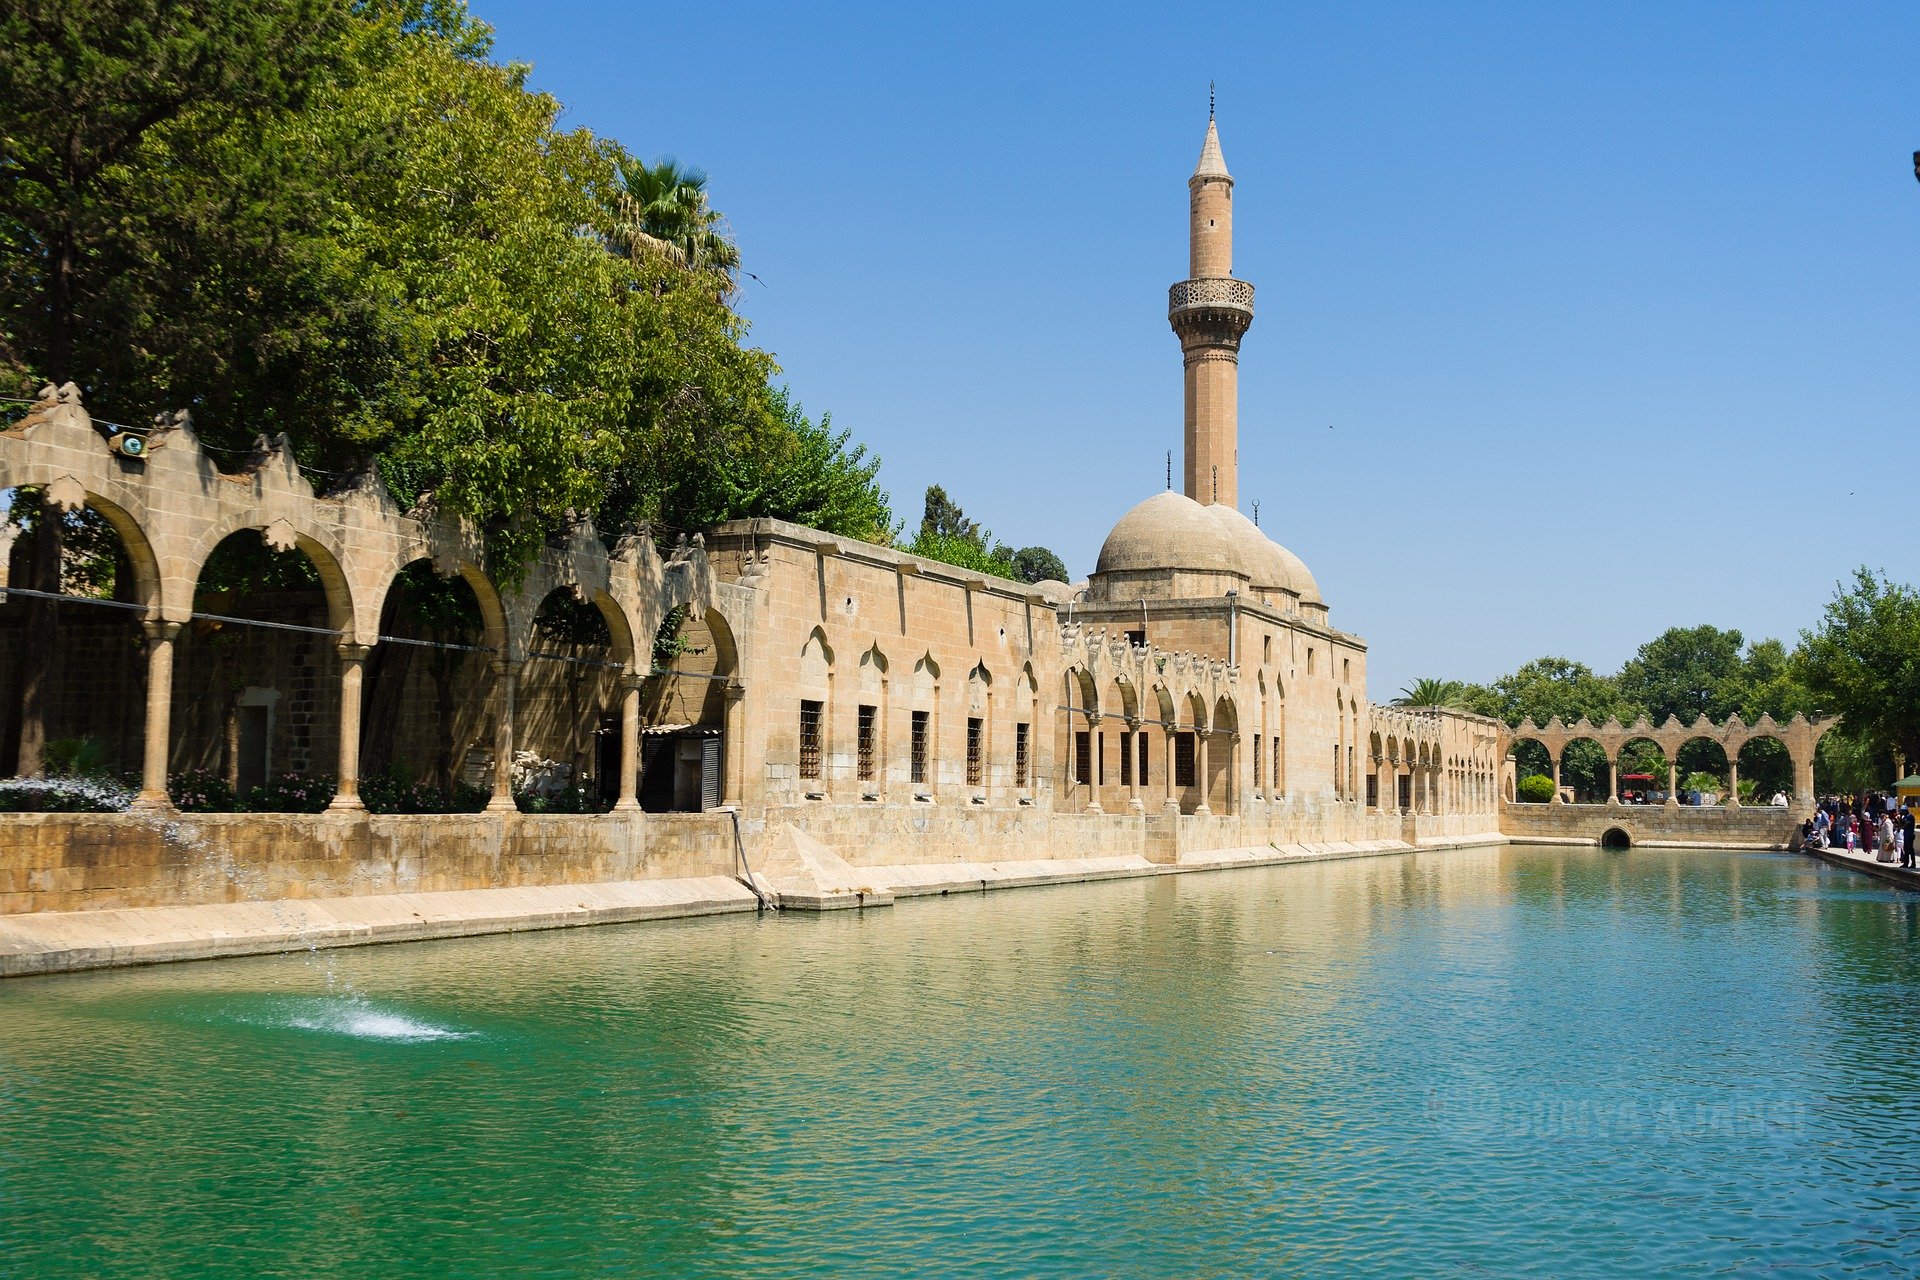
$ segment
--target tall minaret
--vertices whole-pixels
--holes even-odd
[[[1237,360],[1241,339],[1253,319],[1253,285],[1232,278],[1232,178],[1226,168],[1210,106],[1209,124],[1198,163],[1190,181],[1190,276],[1170,289],[1169,321],[1183,349],[1185,372],[1185,495],[1203,504],[1237,505]]]

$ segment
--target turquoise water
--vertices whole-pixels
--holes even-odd
[[[1789,856],[1498,850],[1411,856],[916,902],[865,914],[719,919],[165,967],[0,983],[0,1275],[11,1277],[789,1276],[1447,1276],[1913,1275],[1920,1263],[1920,899]]]

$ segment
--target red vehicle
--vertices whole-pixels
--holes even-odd
[[[1626,804],[1643,804],[1660,803],[1653,798],[1652,785],[1655,780],[1655,775],[1648,773],[1630,773],[1621,775],[1619,781],[1621,790],[1620,801]]]

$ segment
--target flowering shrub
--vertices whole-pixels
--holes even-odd
[[[332,800],[337,789],[334,777],[323,775],[309,777],[294,773],[283,773],[248,791],[240,807],[246,811],[314,813],[324,810]]]
[[[238,809],[237,797],[222,775],[209,770],[186,770],[170,776],[168,783],[168,792],[176,808],[186,812],[232,812]]]
[[[477,812],[484,809],[491,795],[486,789],[457,781],[448,793],[430,783],[405,781],[392,772],[362,780],[360,791],[361,800],[370,812],[386,814],[424,814]]]

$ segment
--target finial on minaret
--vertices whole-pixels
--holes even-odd
[[[1209,87],[1209,119],[1211,123],[1215,118],[1215,83],[1210,80]]]

